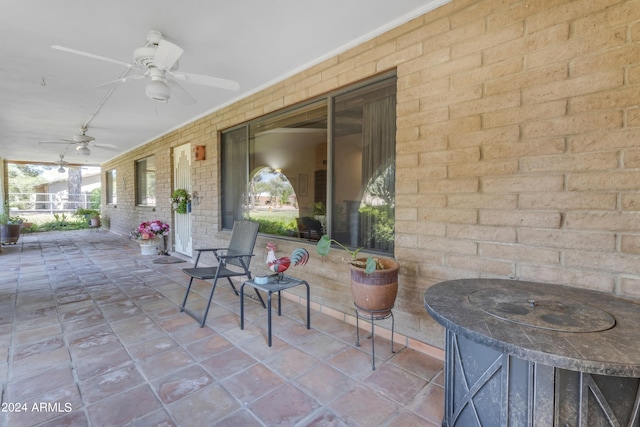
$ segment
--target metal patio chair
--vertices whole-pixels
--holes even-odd
[[[224,248],[195,249],[198,253],[193,268],[182,269],[190,278],[180,311],[184,311],[200,323],[200,327],[204,327],[218,279],[226,278],[231,286],[235,294],[240,295],[230,278],[244,276],[251,280],[250,265],[258,232],[259,224],[253,221],[243,220],[234,222],[231,239],[228,247]],[[212,286],[202,320],[192,311],[185,307],[194,278],[202,280],[212,280]],[[212,267],[198,267],[201,255],[206,252],[212,252],[219,265]],[[262,297],[256,290],[257,297],[265,308],[266,306]]]

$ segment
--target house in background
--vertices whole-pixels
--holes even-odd
[[[97,189],[101,189],[101,176],[100,172],[83,175],[82,178],[81,192],[77,197],[80,202],[80,206],[75,206],[77,203],[70,207],[69,198],[68,179],[64,178],[42,184],[34,188],[35,198],[35,203],[33,209],[50,211],[55,210],[74,210],[80,207],[90,208],[91,192]],[[61,174],[60,177],[67,177]]]

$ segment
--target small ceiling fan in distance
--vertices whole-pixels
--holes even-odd
[[[145,45],[133,51],[133,62],[129,63],[90,53],[53,44],[52,48],[71,53],[121,65],[141,72],[142,73],[127,76],[98,86],[99,87],[110,87],[123,84],[129,81],[144,78],[148,80],[145,87],[146,96],[153,100],[165,102],[173,95],[185,105],[194,104],[196,101],[177,81],[231,90],[239,90],[239,83],[235,81],[216,77],[182,72],[178,72],[178,60],[184,51],[178,46],[165,39],[160,31],[148,31]]]
[[[70,139],[61,139],[58,141],[39,141],[39,144],[59,144],[76,145],[76,150],[79,155],[89,156],[91,153],[90,147],[101,148],[111,150],[117,150],[117,146],[110,144],[100,144],[95,142],[95,138],[91,136],[86,134],[87,129],[82,127],[81,134],[75,135]]]
[[[62,154],[61,153],[60,158],[58,161],[54,162],[58,167],[57,171],[60,173],[64,173],[65,171],[65,166],[68,166],[69,163],[68,162],[64,160],[64,154]]]

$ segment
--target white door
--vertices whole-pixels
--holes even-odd
[[[174,160],[174,189],[184,189],[191,194],[191,144],[185,144],[174,148],[173,152]],[[187,214],[174,213],[174,235],[175,251],[188,256],[192,256],[191,216],[190,210]]]

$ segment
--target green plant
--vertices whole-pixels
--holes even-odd
[[[185,214],[188,210],[188,205],[191,200],[191,195],[184,189],[177,189],[173,191],[171,198],[172,207],[176,213]]]
[[[322,256],[328,255],[331,247],[331,244],[334,243],[349,253],[351,257],[348,261],[350,264],[356,267],[363,268],[367,274],[373,273],[377,269],[384,269],[384,266],[379,261],[379,260],[370,256],[364,262],[356,257],[363,248],[362,247],[352,250],[339,242],[331,238],[327,235],[323,235],[317,243],[316,248],[318,254]]]
[[[8,203],[5,203],[0,214],[0,225],[17,224],[21,224],[23,221],[21,217],[17,215],[12,216],[11,214],[10,216],[10,211]]]
[[[326,215],[326,209],[324,203],[321,201],[316,201],[318,202],[314,202],[311,206],[312,214],[315,215],[320,215],[318,216]]]
[[[78,208],[74,213],[73,215],[79,217],[83,217],[84,219],[88,221],[91,219],[95,219],[100,217],[100,213],[99,211],[94,209]],[[54,216],[56,215],[55,213]]]

